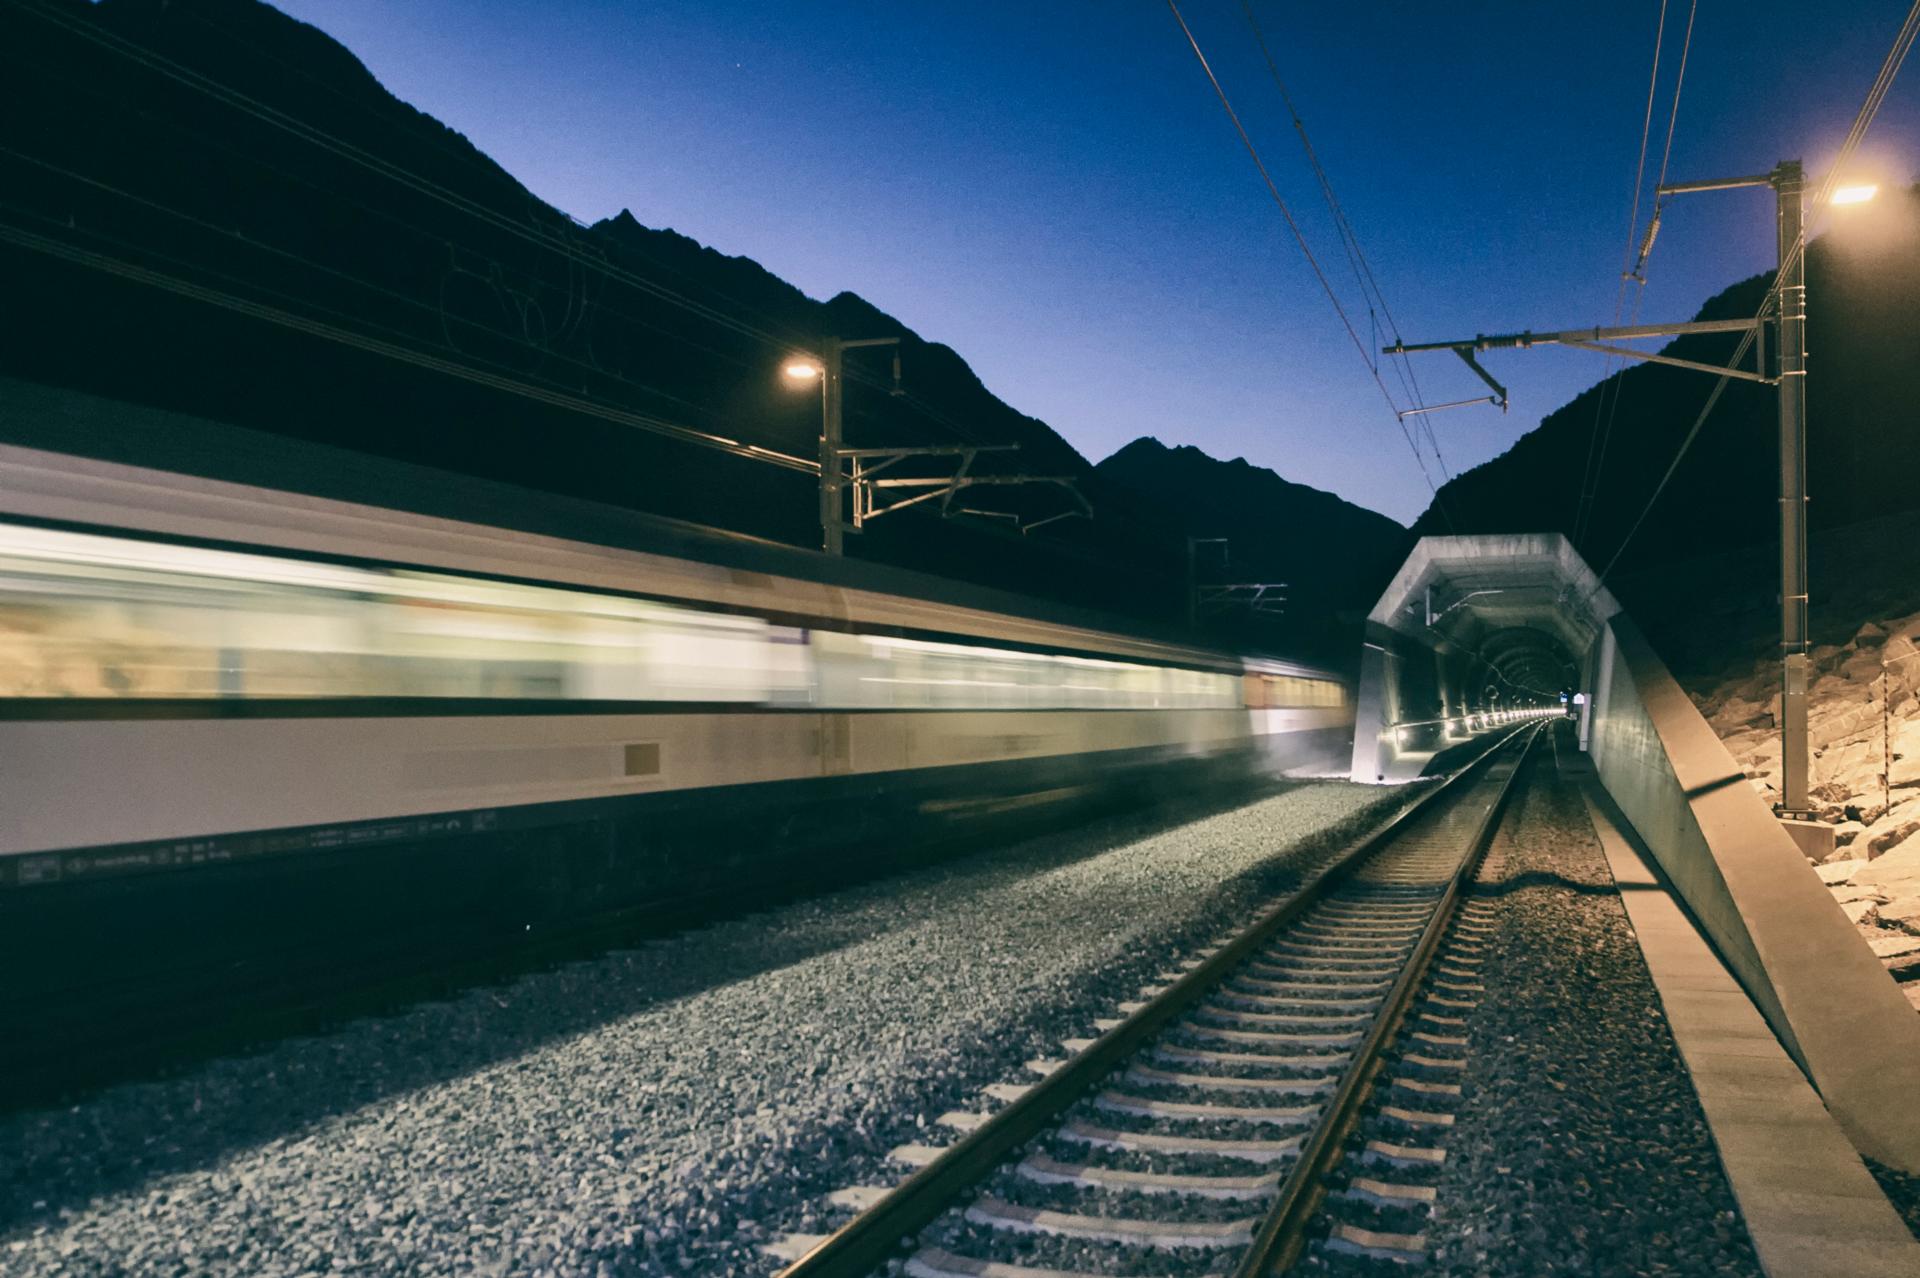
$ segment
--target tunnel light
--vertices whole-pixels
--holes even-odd
[[[796,357],[787,361],[782,368],[782,375],[790,381],[798,383],[811,381],[821,376],[823,370],[818,363],[808,359]]]
[[[1832,194],[1829,202],[1834,205],[1851,205],[1864,203],[1874,198],[1878,190],[1878,184],[1858,184],[1839,187]]]

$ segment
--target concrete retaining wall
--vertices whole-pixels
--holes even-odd
[[[1598,644],[1591,749],[1600,779],[1732,971],[1819,1091],[1827,1107],[1863,1153],[1908,1172],[1920,1172],[1920,1020],[1708,725],[1630,620],[1622,614],[1610,619]]]

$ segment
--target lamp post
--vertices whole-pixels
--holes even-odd
[[[1732,378],[1779,385],[1782,654],[1782,816],[1801,817],[1809,815],[1807,699],[1809,635],[1806,536],[1806,390],[1804,227],[1804,175],[1800,161],[1784,161],[1768,174],[1657,186],[1658,199],[1678,194],[1768,185],[1776,192],[1778,265],[1772,301],[1778,321],[1778,376],[1768,376],[1762,339],[1752,371],[1736,367],[1739,358],[1725,367],[1609,343],[1622,339],[1714,333],[1747,332],[1740,354],[1764,331],[1764,312],[1751,318],[1536,333],[1532,331],[1414,344],[1399,342],[1382,349],[1387,354],[1450,349],[1493,389],[1504,406],[1505,390],[1472,358],[1476,351],[1556,344]],[[1872,198],[1878,188],[1868,184],[1830,188],[1825,199],[1832,205],[1855,205]],[[1632,275],[1636,277],[1651,251],[1660,226],[1661,205],[1657,202]]]
[[[823,549],[828,555],[843,555],[846,524],[844,508],[846,479],[843,467],[843,363],[845,349],[899,344],[899,337],[847,340],[836,337],[824,337],[819,360],[795,355],[784,363],[782,373],[790,382],[801,383],[818,378],[822,388],[822,424],[818,452],[820,472],[819,516],[823,534]],[[899,380],[899,362],[896,354],[894,372],[896,387]]]
[[[1774,303],[1777,318],[1781,638],[1782,662],[1782,791],[1779,809],[1784,817],[1810,816],[1808,715],[1809,637],[1806,505],[1806,313],[1804,175],[1800,161],[1782,161],[1770,174],[1658,186],[1656,196],[1769,185],[1777,196],[1777,263]],[[1857,204],[1873,198],[1876,186],[1840,186],[1829,195],[1831,205]],[[1657,220],[1649,228],[1643,261],[1657,229]]]

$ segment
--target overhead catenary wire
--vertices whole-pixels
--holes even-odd
[[[761,327],[670,288],[582,248],[557,226],[548,227],[515,219],[382,156],[373,153],[190,68],[38,0],[6,0],[14,6],[176,82],[470,216],[486,225],[571,259],[584,267],[783,354],[809,344],[805,336],[786,329]]]
[[[1653,56],[1651,64],[1633,185],[1630,192],[1629,217],[1621,275],[1617,287],[1612,326],[1619,327],[1624,311],[1644,186],[1644,177],[1663,49],[1668,5],[1667,0],[1660,0]],[[1617,385],[1607,380],[1613,368],[1614,358],[1610,353],[1603,364],[1603,378],[1596,401],[1588,448],[1582,471],[1579,502],[1576,508],[1572,540],[1576,546],[1583,544],[1589,513],[1596,495],[1595,469],[1610,388],[1617,399]]]
[[[416,311],[435,313],[441,323],[465,327],[485,336],[525,347],[533,355],[603,377],[612,376],[594,365],[472,319],[447,313],[436,305],[252,236],[244,240],[247,247]],[[406,341],[419,341],[419,335],[321,304],[199,262],[193,262],[90,229],[88,235],[176,267],[192,270],[304,308],[310,315],[329,316],[377,336],[381,333]],[[231,235],[230,229],[185,211],[2,144],[1,154],[212,234]],[[668,391],[621,375],[616,378],[623,389],[637,389],[703,413],[706,407]],[[478,356],[452,342],[451,349],[466,361],[487,366],[507,376],[538,376]],[[76,229],[51,216],[0,199],[0,207],[37,219],[72,236]],[[562,384],[548,376],[538,379],[559,390]],[[636,325],[643,322],[623,315]]]
[[[1631,274],[1635,289],[1627,324],[1637,324],[1645,297],[1645,263],[1652,236],[1656,233],[1663,204],[1658,192],[1666,183],[1697,11],[1697,0],[1692,0],[1675,80],[1659,173],[1654,185],[1655,203],[1648,225],[1648,239],[1643,244],[1631,269]],[[1587,507],[1587,519],[1598,505],[1605,481],[1605,464],[1624,381],[1623,377],[1613,381],[1611,395],[1607,396],[1606,421],[1601,431],[1598,450],[1593,462],[1592,485],[1593,496]],[[1576,541],[1581,541],[1591,523],[1580,528]]]
[[[426,229],[387,208],[353,197],[313,177],[280,166],[192,128],[164,114],[145,110],[128,111],[114,103],[125,119],[138,119],[171,130],[196,144],[219,151],[230,160],[249,165],[410,234],[434,248],[465,249],[439,231]],[[391,290],[270,243],[255,230],[243,231],[238,227],[212,224],[202,217],[112,185],[44,158],[9,148],[0,148],[18,159],[222,235],[239,236],[251,248],[297,260],[313,269],[375,291],[393,294]],[[684,330],[673,330],[621,308],[601,297],[592,304],[615,319],[671,338],[675,342],[700,353],[747,369],[754,366],[738,354],[694,339]],[[107,100],[97,87],[81,84],[66,90]],[[630,385],[662,394],[667,393],[636,383],[624,374],[596,370]],[[558,357],[551,347],[529,343],[530,347],[549,357]],[[510,335],[494,329],[492,336],[514,340]],[[474,253],[495,262],[485,251],[473,249]],[[13,53],[13,49],[0,49],[0,58]],[[417,299],[404,299],[415,305],[426,305]]]
[[[1868,131],[1920,31],[1920,0],[1914,0],[1834,161],[1813,198],[1815,214],[1824,210],[1849,161]],[[1674,456],[1605,567],[1597,576],[1593,589],[1596,593],[1619,561],[1670,482],[1732,378],[1724,373],[1714,386]],[[1737,368],[1753,345],[1756,329],[1749,329],[1725,366],[1730,370]],[[1788,247],[1782,267],[1791,267],[1804,252],[1810,235],[1805,228],[1798,242]],[[1772,302],[1770,296],[1755,315],[1756,326]]]
[[[519,220],[322,129],[144,47],[102,29],[83,18],[60,11],[37,0],[10,0],[15,6],[162,75],[329,152],[360,165],[418,193],[445,204],[503,232],[555,252],[578,256],[577,247],[547,228]],[[588,264],[643,292],[674,304],[718,325],[781,349],[791,349],[801,340],[794,335],[769,332],[589,254]]]
[[[1400,330],[1352,226],[1305,128],[1305,124],[1285,83],[1250,0],[1241,0],[1242,11],[1272,80],[1280,96],[1329,211],[1363,298],[1368,298],[1370,314],[1375,304],[1397,346],[1404,343]],[[1422,409],[1426,408],[1409,356],[1403,352],[1393,365],[1412,406]],[[1424,431],[1445,483],[1452,479],[1430,421],[1423,417],[1417,428]],[[1379,343],[1369,344],[1369,353],[1372,357]]]
[[[664,436],[804,472],[818,473],[818,462],[586,399],[412,349],[368,334],[313,319],[30,231],[0,222],[0,241],[207,303],[257,319],[545,403]]]
[[[572,239],[573,219],[562,214],[541,222],[514,218],[393,161],[369,151],[127,39],[99,28],[84,17],[63,12],[39,0],[4,0],[11,5],[177,83],[466,214],[484,224],[564,257],[573,265],[625,285],[782,354],[809,346],[809,339],[761,315],[772,327],[763,327],[695,299],[623,267]],[[976,443],[980,434],[914,396],[899,397],[919,415]],[[643,328],[665,331],[632,315],[619,316]],[[701,346],[710,353],[744,365],[740,358]],[[741,312],[751,310],[732,298],[721,296]],[[674,333],[675,340],[690,341],[682,334]]]
[[[1423,478],[1446,516],[1446,511],[1414,436],[1407,426],[1376,364],[1306,239],[1303,230],[1280,192],[1251,137],[1241,120],[1175,0],[1167,0],[1169,7],[1198,62],[1315,277],[1396,420],[1414,456]]]

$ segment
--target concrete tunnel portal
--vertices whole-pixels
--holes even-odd
[[[1351,775],[1355,781],[1399,781],[1416,777],[1435,753],[1470,736],[1498,712],[1559,704],[1562,695],[1590,700],[1600,635],[1620,606],[1563,535],[1555,534],[1497,534],[1422,538],[1368,616],[1362,658]],[[1580,741],[1586,744],[1589,723],[1583,712]]]
[[[1858,1151],[1898,1168],[1920,1173],[1920,1019],[1818,877],[1807,858],[1626,613],[1564,536],[1556,533],[1426,537],[1418,543],[1367,618],[1358,689],[1351,777],[1360,782],[1402,782],[1419,777],[1438,752],[1507,723],[1506,711],[1559,707],[1563,692],[1578,711],[1578,750],[1554,756],[1560,778],[1578,789],[1598,829],[1604,823],[1639,846]]]

